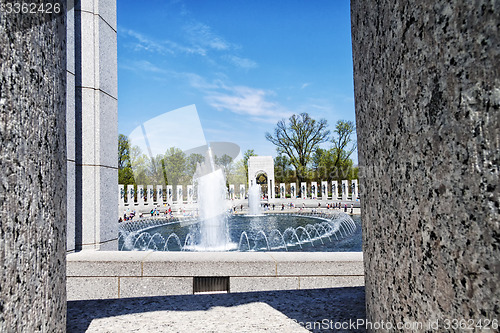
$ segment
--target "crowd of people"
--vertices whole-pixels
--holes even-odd
[[[129,210],[131,209],[126,209],[123,214],[123,218],[120,216],[118,221],[119,223],[127,221],[133,220],[137,214],[136,210],[135,209]],[[151,217],[158,216],[158,217],[162,215],[160,208],[154,207],[153,207],[149,213]],[[164,213],[164,217],[173,217],[173,213],[170,204],[168,204],[168,205],[165,209]],[[144,217],[144,213],[139,213],[138,217],[142,218]]]
[[[125,209],[123,215],[124,216],[119,218],[119,223],[127,221],[133,220],[137,214],[135,209]],[[344,204],[338,202],[336,203],[327,203],[325,207],[328,210],[333,209],[344,210],[347,214],[348,210],[348,206],[345,202]],[[277,208],[275,203],[264,203],[262,205],[263,211],[268,211],[272,209],[273,211]],[[158,216],[158,217],[162,215],[162,210],[157,207],[153,207],[149,213],[151,217]],[[295,203],[291,202],[287,204],[282,203],[280,209],[282,212],[286,209],[296,209]],[[163,212],[164,217],[173,217],[173,212],[169,203]],[[243,213],[244,207],[243,203],[239,207],[234,205],[227,212],[233,213],[237,213],[238,210]],[[182,212],[184,216],[192,216],[193,212],[187,213],[185,209]],[[304,202],[298,211],[302,211],[306,209],[306,206]],[[350,213],[353,214],[353,204],[350,204]],[[143,218],[144,214],[140,212],[138,218]],[[317,209],[321,209],[321,203],[318,203]],[[313,211],[317,211],[314,208]]]

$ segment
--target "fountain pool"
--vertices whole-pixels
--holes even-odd
[[[341,212],[315,213],[267,214],[258,216],[242,215],[231,215],[225,216],[228,233],[228,241],[221,246],[217,247],[212,246],[206,247],[200,238],[204,235],[203,229],[208,225],[199,219],[186,219],[174,221],[161,218],[133,221],[120,225],[119,250],[191,251],[321,251],[325,252],[348,251],[361,252],[361,222],[359,216],[350,216]]]

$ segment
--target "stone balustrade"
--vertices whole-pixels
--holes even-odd
[[[179,185],[173,186],[168,184],[165,188],[161,185],[137,185],[134,189],[134,185],[118,185],[119,203],[120,207],[136,205],[141,207],[145,206],[171,204],[191,204],[196,201],[193,186],[188,184],[187,186]],[[274,198],[287,199],[307,199],[330,200],[355,201],[359,199],[358,180],[354,179],[349,187],[349,180],[342,180],[342,186],[339,187],[337,181],[328,182],[326,181],[306,183],[306,182],[301,183],[302,193],[300,197],[297,184],[293,183],[286,184],[281,182],[276,190],[276,194]],[[245,199],[247,193],[245,184],[236,185],[230,184],[227,191],[227,198],[232,200]],[[239,192],[234,191],[239,187]]]

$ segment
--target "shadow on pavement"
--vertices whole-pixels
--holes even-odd
[[[220,294],[167,296],[79,301],[68,301],[67,326],[68,332],[85,332],[91,325],[92,321],[107,318],[116,319],[114,325],[120,325],[130,321],[148,331],[148,326],[152,320],[162,322],[162,330],[182,331],[175,328],[174,321],[183,322],[192,315],[194,311],[202,311],[204,323],[197,323],[190,329],[190,322],[185,324],[185,331],[197,332],[205,329],[216,332],[221,331],[226,331],[230,322],[241,321],[237,329],[246,328],[252,332],[252,323],[245,324],[245,320],[250,322],[262,312],[275,312],[282,320],[295,321],[299,322],[300,326],[313,332],[338,332],[361,331],[350,328],[339,330],[335,329],[335,323],[354,321],[365,318],[365,287],[345,287],[339,288],[300,290],[274,291]],[[102,325],[108,325],[92,331],[112,332],[119,327],[110,327],[109,321],[102,320]],[[251,311],[244,305],[251,305],[258,302],[260,308],[255,313]],[[144,320],[144,325],[138,325],[140,320]],[[258,330],[263,328],[257,326],[253,327]],[[159,330],[159,325],[152,327]],[[266,304],[276,310],[272,311]],[[232,314],[225,318],[226,313]],[[221,322],[224,316],[225,323]]]

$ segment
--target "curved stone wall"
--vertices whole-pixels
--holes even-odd
[[[499,1],[397,1],[387,0],[373,1],[351,0],[351,11],[355,93],[359,159],[362,176],[361,191],[367,310],[368,321],[419,322],[439,321],[442,329],[446,319],[499,319],[500,198],[499,173],[500,151],[500,52],[498,23]]]
[[[66,196],[66,146],[65,142],[66,84],[65,8],[61,8],[62,15],[40,14],[9,14],[4,10],[6,1],[0,0],[2,7],[0,14],[0,320],[0,332],[65,332],[66,318],[65,264]]]

